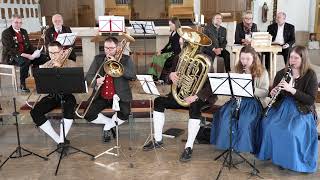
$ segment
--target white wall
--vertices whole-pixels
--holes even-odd
[[[316,11],[316,0],[310,0],[309,16],[309,30],[310,32],[314,32],[315,19]]]
[[[200,13],[201,6],[200,1],[201,0],[194,0],[194,14],[195,14],[199,15]]]
[[[311,15],[310,14],[310,2],[313,0],[279,0],[278,3],[278,11],[284,11],[287,15],[287,21],[295,26],[295,30],[298,31],[310,31],[310,16],[315,16],[315,14]]]
[[[259,31],[267,31],[268,24],[269,25],[270,25],[273,19],[273,0],[257,0],[253,1],[253,15],[254,19],[253,20],[255,24],[256,22]],[[263,23],[262,20],[262,7],[264,3],[265,2],[266,2],[268,7],[268,9],[267,22]]]

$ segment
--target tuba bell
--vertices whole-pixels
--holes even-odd
[[[198,48],[201,46],[209,46],[213,43],[210,38],[204,34],[195,30],[188,28],[179,28],[177,31],[181,38],[188,42],[188,45],[184,48],[180,54],[179,61],[176,70],[179,78],[177,82],[171,86],[173,96],[178,104],[185,107],[189,105],[184,99],[187,97],[192,96],[199,92],[207,79],[207,75],[210,69],[211,65],[210,58],[205,55],[201,54],[197,54]]]

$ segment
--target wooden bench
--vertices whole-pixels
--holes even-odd
[[[189,7],[178,5],[170,5],[168,9],[168,12],[169,18],[173,17],[184,18],[188,18],[193,20],[194,19],[194,15],[193,11],[194,13],[193,7]]]

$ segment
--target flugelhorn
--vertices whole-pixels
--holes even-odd
[[[120,47],[114,57],[110,56],[106,56],[103,62],[99,67],[94,77],[89,86],[90,88],[96,80],[98,78],[103,77],[103,76],[99,74],[102,68],[103,68],[104,72],[110,76],[113,77],[120,77],[123,75],[124,69],[120,61],[122,57],[122,54],[127,45],[128,42],[135,42],[134,38],[129,35],[125,33],[123,33],[124,38],[119,44]],[[77,107],[75,111],[75,114],[79,117],[83,119],[87,113],[93,101],[97,95],[102,85],[98,85],[95,89],[94,93],[92,94],[91,95],[87,101],[81,101]],[[79,110],[83,102],[87,102],[89,101],[88,105],[82,114],[79,113]]]
[[[266,110],[264,116],[267,117],[268,113],[272,106],[275,102],[277,98],[281,91],[281,90],[282,89],[278,88],[276,93],[272,98],[268,104],[266,108]],[[286,82],[290,81],[290,80],[292,77],[292,70],[291,66],[288,66],[287,70],[285,74],[282,78],[280,82],[282,81],[286,81]]]
[[[59,68],[64,67],[65,64],[68,59],[69,56],[73,48],[72,47],[68,47],[70,48],[63,50],[62,48],[63,53],[61,53],[61,54],[57,59],[53,59],[49,61],[43,65],[40,66],[40,68]],[[39,100],[41,96],[42,95],[38,95],[37,99],[36,100],[32,105],[30,101],[29,103],[29,100],[31,97],[33,93],[32,91],[28,96],[25,102],[29,107],[33,109],[36,104]]]

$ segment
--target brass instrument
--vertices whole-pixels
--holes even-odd
[[[99,73],[103,67],[105,73],[112,77],[120,77],[123,75],[124,69],[120,61],[122,57],[122,54],[127,45],[128,42],[135,42],[134,38],[127,34],[123,33],[124,39],[119,43],[120,47],[117,51],[116,55],[114,57],[108,56],[106,56],[103,62],[98,69],[94,77],[89,86],[91,88],[93,84],[97,78],[104,77],[99,74]],[[75,111],[75,114],[79,117],[83,119],[87,113],[93,101],[97,95],[99,91],[99,90],[102,85],[100,85],[95,88],[93,95],[92,93],[91,95],[87,101],[89,101],[89,103],[82,115],[78,112],[81,106],[84,101],[81,101],[77,107]]]
[[[207,79],[207,74],[210,69],[211,63],[210,59],[206,56],[202,54],[196,54],[199,46],[209,46],[213,43],[210,38],[204,34],[195,30],[188,28],[180,28],[176,31],[180,36],[182,38],[188,42],[188,45],[182,51],[180,55],[178,64],[176,70],[178,74],[179,80],[171,86],[172,93],[174,98],[178,104],[185,107],[190,106],[184,99],[187,97],[192,96],[199,92]]]
[[[268,104],[266,108],[266,110],[264,116],[267,117],[268,113],[272,106],[275,102],[277,98],[281,91],[281,89],[279,88],[276,93],[272,98]],[[292,68],[289,66],[285,74],[281,80],[280,82],[282,81],[286,81],[286,82],[290,81],[290,80],[292,77]]]
[[[47,50],[45,44],[45,34],[47,30],[49,27],[50,26],[45,26],[40,29],[42,29],[42,33],[41,36],[38,41],[37,45],[37,49],[39,49],[41,39],[43,39],[44,51],[45,53]]]
[[[71,47],[65,50],[62,49],[63,53],[56,59],[48,61],[48,62],[41,66],[39,67],[42,68],[60,68],[64,67],[66,61],[67,61],[70,54],[73,48]],[[29,100],[33,93],[32,91],[28,96],[25,102],[29,107],[33,109],[36,104],[39,100],[41,96],[41,95],[38,96],[36,100],[32,105],[29,101]]]

